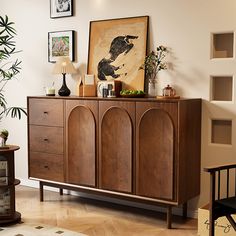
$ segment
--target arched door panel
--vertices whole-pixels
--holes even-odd
[[[173,185],[174,152],[174,129],[172,121],[168,113],[161,109],[152,108],[146,111],[141,118],[138,129],[139,136],[138,137],[138,144],[139,154],[137,160],[138,160],[137,193],[139,195],[150,197],[160,198],[165,199],[173,199],[174,194]]]
[[[90,186],[95,186],[96,184],[96,130],[96,126],[95,119],[91,110],[87,106],[78,105],[71,111],[68,117],[67,125],[68,159],[68,172],[67,174],[69,183]]]
[[[132,143],[132,123],[128,113],[123,108],[117,107],[112,107],[105,112],[102,119],[101,124],[101,144],[100,167],[100,187],[103,189],[126,192],[132,192],[132,156],[133,150]]]

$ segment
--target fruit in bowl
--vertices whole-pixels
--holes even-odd
[[[120,95],[123,97],[143,97],[145,96],[145,92],[141,90],[121,90]]]

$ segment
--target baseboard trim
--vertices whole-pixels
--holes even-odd
[[[164,207],[157,206],[139,203],[113,198],[98,195],[94,194],[90,194],[79,192],[72,191],[68,190],[64,190],[64,193],[91,199],[96,200],[104,201],[108,202],[113,203],[130,206],[155,211],[162,212],[166,212],[166,208]],[[29,180],[21,179],[21,185],[24,186],[35,188],[39,189],[39,182],[34,180]],[[194,210],[188,209],[187,215],[189,218],[193,218],[197,219],[198,217],[198,210]],[[172,211],[174,215],[178,215],[181,216],[182,214],[182,208],[178,207],[173,207]],[[44,186],[44,189],[47,190],[51,191],[58,192],[58,188],[48,187],[50,186]]]

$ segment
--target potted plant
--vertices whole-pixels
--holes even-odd
[[[16,75],[20,73],[21,68],[20,66],[21,62],[17,59],[12,59],[13,55],[20,51],[16,51],[15,43],[14,38],[16,34],[16,30],[15,30],[13,22],[9,21],[8,16],[4,18],[0,15],[0,122],[6,116],[10,114],[11,117],[21,119],[21,114],[27,114],[24,108],[18,107],[8,107],[7,104],[6,98],[4,94],[5,90],[4,89],[8,82],[16,77]],[[6,129],[2,132],[6,134]],[[8,137],[8,132],[7,135]]]
[[[156,48],[156,51],[151,51],[145,58],[144,64],[140,66],[140,69],[144,69],[145,71],[146,78],[148,79],[148,92],[150,96],[157,96],[156,91],[157,75],[159,71],[167,69],[167,65],[163,58],[165,58],[167,51],[168,53],[167,48],[161,45]]]

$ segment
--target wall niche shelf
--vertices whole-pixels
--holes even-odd
[[[220,120],[214,119],[212,120],[211,121],[211,143],[216,144],[222,144],[231,145],[232,143],[232,120]]]
[[[214,101],[233,101],[233,76],[211,76],[211,100]]]
[[[229,32],[225,33],[213,33],[212,36],[211,48],[212,48],[211,58],[233,58],[234,54],[234,33],[232,32]]]

